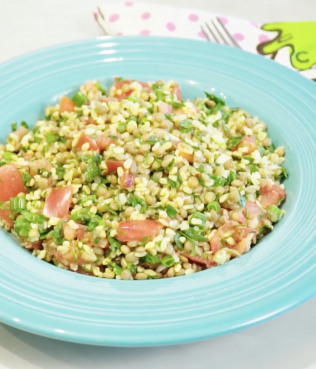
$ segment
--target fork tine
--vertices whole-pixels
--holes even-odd
[[[202,24],[201,26],[201,30],[205,36],[208,41],[213,42],[215,41],[213,40],[211,35],[210,35],[209,31],[205,29],[205,26],[204,28]]]
[[[217,27],[218,31],[221,35],[226,40],[227,44],[235,47],[240,48],[239,44],[238,44],[232,36],[227,30],[226,28],[221,22],[219,18],[220,17],[216,17],[216,22],[218,26]],[[222,32],[220,30],[221,28]]]
[[[210,36],[210,38],[214,41],[212,42],[219,43],[220,43],[219,40],[214,32],[213,28],[207,21],[205,24],[205,28]]]
[[[226,35],[225,33],[225,37],[221,31],[220,33],[220,30],[217,24],[216,20],[214,21],[213,19],[211,20],[214,30],[216,30],[216,32],[218,36],[218,38],[222,41],[219,43],[231,46],[234,46],[230,43],[230,39],[227,39]]]

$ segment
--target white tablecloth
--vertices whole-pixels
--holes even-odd
[[[147,368],[154,369],[162,368],[207,369],[211,368],[222,369],[316,369],[316,297],[299,307],[281,316],[259,325],[233,334],[201,342],[179,346],[155,348],[108,348],[84,346],[60,342],[32,335],[0,324],[0,369],[33,369],[37,368],[52,369],[88,368],[125,369]],[[0,62],[28,51],[53,44],[79,39],[98,36],[98,30],[91,15],[94,10],[103,0],[0,0]],[[162,0],[161,3],[198,8],[219,13],[246,18],[256,21],[307,20],[316,20],[316,0],[310,0],[267,0],[263,1],[245,0],[194,0]]]

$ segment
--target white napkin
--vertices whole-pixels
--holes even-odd
[[[316,81],[316,41],[315,37],[316,31],[316,22],[287,22],[258,24],[251,21],[189,8],[181,8],[165,5],[127,1],[123,3],[112,3],[100,6],[94,14],[95,19],[99,26],[102,33],[113,35],[132,35],[176,37],[223,43],[224,39],[228,40],[232,46],[238,47],[246,51],[258,54],[262,45],[263,49],[260,54],[267,58],[272,58],[277,62],[299,72],[306,77]],[[204,26],[207,21],[214,32],[209,32],[209,28]],[[290,36],[290,42],[283,41]],[[308,62],[300,62],[308,59]]]

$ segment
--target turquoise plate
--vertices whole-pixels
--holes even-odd
[[[25,55],[0,65],[0,105],[1,141],[10,133],[10,122],[25,120],[33,125],[37,118],[44,115],[44,108],[47,104],[57,102],[61,95],[71,93],[87,79],[102,79],[109,85],[114,75],[143,80],[174,79],[180,82],[185,98],[202,97],[204,90],[226,95],[228,104],[242,107],[267,122],[273,142],[286,147],[286,166],[290,175],[286,183],[287,197],[284,207],[287,214],[271,234],[249,253],[222,266],[188,276],[162,280],[134,281],[105,280],[72,273],[40,261],[18,245],[10,235],[0,230],[0,321],[24,330],[48,337],[87,344],[121,346],[144,346],[174,344],[208,338],[252,325],[288,310],[316,293],[316,193],[315,189],[316,167],[316,84],[283,67],[272,61],[233,48],[202,42],[165,38],[139,37],[104,37],[51,47]]]

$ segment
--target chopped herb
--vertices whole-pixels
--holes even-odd
[[[204,187],[205,187],[206,183],[205,185],[205,180],[201,177],[203,176],[198,176],[197,178],[200,184]]]
[[[24,172],[22,175],[22,180],[24,184],[24,186],[27,190],[28,188],[29,182],[30,182],[32,178],[30,174],[28,172]]]
[[[81,92],[77,92],[73,97],[72,100],[74,104],[78,107],[80,107],[88,101],[85,95],[84,96]]]
[[[267,150],[272,153],[274,152],[276,148],[275,148],[274,144],[269,145],[271,146],[266,147]]]
[[[250,172],[251,174],[259,171],[258,167],[255,165],[251,165],[250,168]]]
[[[223,186],[226,184],[226,179],[223,177],[213,175],[209,175],[210,178],[214,180],[214,185],[213,183],[212,187],[216,187]]]
[[[158,142],[159,142],[159,139],[158,138],[154,136],[150,136],[149,138],[145,143],[152,145],[153,145]]]
[[[85,224],[86,223],[90,220],[91,216],[90,212],[86,209],[80,209],[72,213],[70,218],[75,221],[80,222]]]
[[[226,145],[229,150],[233,149],[236,145],[238,145],[241,140],[242,140],[242,136],[231,137],[227,142]]]
[[[100,160],[99,156],[101,155],[96,155],[94,156],[88,160],[87,165],[85,169],[86,179],[86,181],[91,182],[93,181],[95,177],[99,176],[100,172],[98,165],[100,164]],[[102,161],[102,156],[101,159]]]
[[[274,227],[264,224],[260,229],[258,236],[258,237],[264,235],[265,235],[274,229],[272,228]]]
[[[17,129],[17,124],[18,123],[15,122],[11,123],[11,128],[12,132],[16,131]]]
[[[287,179],[289,176],[287,172],[286,168],[283,167],[282,170],[283,177]]]
[[[46,220],[45,216],[39,214],[35,214],[30,212],[26,210],[22,210],[21,213],[24,217],[27,220],[32,223],[41,224],[45,222]]]
[[[159,178],[154,176],[152,176],[151,179],[153,181],[156,183],[160,182],[159,181]]]
[[[205,170],[201,164],[198,168],[196,168],[197,171],[201,173],[205,173]]]
[[[175,117],[173,115],[169,114],[165,114],[165,118],[168,120],[171,120]]]
[[[20,126],[21,126],[27,129],[29,128],[28,124],[24,121],[23,120],[20,124]]]
[[[180,182],[178,177],[178,181],[176,182],[172,180],[169,178],[167,179],[169,186],[170,184],[171,189],[172,188],[178,189],[180,186]]]
[[[45,136],[47,143],[50,144],[55,142],[58,141],[59,137],[59,135],[52,133],[47,133]]]
[[[193,127],[192,123],[188,120],[182,120],[179,125],[179,131],[182,133],[188,133],[192,131]]]
[[[96,227],[100,225],[104,226],[105,224],[105,222],[102,217],[98,216],[99,215],[94,215],[89,222],[87,229],[92,232]]]
[[[187,238],[194,241],[205,242],[209,241],[208,240],[207,237],[203,236],[199,230],[199,233],[197,233],[193,228],[191,228],[181,231],[181,234]]]
[[[109,135],[108,137],[115,140],[118,140],[118,136],[113,135]]]
[[[254,160],[254,158],[249,155],[245,155],[244,157],[243,155],[243,159],[244,159],[250,162],[251,164]]]
[[[204,228],[207,220],[207,216],[200,212],[194,211],[191,216],[189,220],[190,224],[194,226],[196,225],[196,226]],[[196,219],[201,221],[201,224],[194,224],[192,223],[193,219]]]
[[[101,238],[100,237],[96,237],[98,238],[95,238],[93,242],[96,244],[98,244],[100,242]]]
[[[88,196],[87,196],[83,198],[81,198],[78,202],[78,204],[82,204],[88,201],[93,201],[91,202],[95,201],[96,197],[96,195],[90,195]]]
[[[10,210],[10,205],[4,202],[0,202],[0,209],[3,210]]]
[[[111,209],[109,205],[105,205],[104,208],[111,214],[115,216],[119,215],[118,214],[117,212],[112,209]]]
[[[278,222],[282,217],[282,212],[278,207],[274,205],[270,205],[267,210],[267,215],[268,219],[269,219],[273,222]]]
[[[166,255],[168,256],[163,257],[161,260],[161,264],[162,264],[167,267],[172,267],[174,265],[175,261],[172,256]]]
[[[122,246],[121,243],[115,238],[110,236],[109,235],[108,240],[110,244],[111,251],[115,251],[120,250],[121,246]]]
[[[139,203],[141,206],[141,208],[140,213],[143,214],[147,211],[147,204],[145,200],[132,194],[131,193],[128,197],[128,201],[131,206],[136,207]]]
[[[176,234],[175,237],[174,236],[176,246],[181,250],[183,250],[183,245],[180,240],[180,235],[178,234]]]
[[[171,219],[175,218],[178,213],[176,209],[172,206],[169,204],[167,204],[166,209],[167,214]]]
[[[62,235],[63,226],[63,222],[60,222],[58,226],[57,225],[51,233],[52,236],[56,245],[62,245],[64,239]]]
[[[95,85],[95,87],[103,94],[101,95],[105,95],[107,94],[106,90],[102,87],[100,82],[96,82]]]
[[[201,131],[197,130],[195,130],[193,135],[199,140],[202,141],[203,135]]]
[[[156,90],[155,93],[158,101],[164,101],[165,97],[165,93],[164,95],[163,91],[159,90]]]
[[[131,263],[127,263],[127,268],[131,273],[132,275],[136,273],[137,269],[137,266],[135,264]]]
[[[3,157],[4,159],[7,163],[12,161],[12,159],[13,153],[8,152],[4,152]]]
[[[62,180],[65,174],[65,170],[66,171],[64,167],[59,164],[56,164],[56,175],[58,176],[58,180]]]
[[[259,154],[260,152],[261,158],[263,156],[265,151],[263,147],[261,146],[258,147]]]
[[[211,202],[207,205],[207,209],[209,210],[213,210],[218,214],[220,210],[220,205],[217,201],[213,201]]]
[[[230,171],[228,176],[227,179],[227,184],[229,184],[234,181],[237,177],[236,172]]]
[[[209,92],[204,92],[208,99],[209,99],[215,102],[216,104],[225,105],[225,101],[213,94],[207,93]]]
[[[34,139],[35,143],[39,143],[38,144],[42,142],[42,138],[38,136],[35,136]]]
[[[59,136],[59,142],[60,142],[64,144],[68,141],[67,140],[64,136]]]
[[[126,129],[127,123],[119,123],[119,124],[116,130],[118,131],[116,132],[123,133],[127,130]]]
[[[169,171],[173,168],[175,161],[175,159],[173,158],[170,163],[169,163],[167,167],[164,168],[164,169]]]
[[[160,258],[156,255],[146,254],[148,255],[144,255],[146,256],[140,258],[140,262],[145,263],[153,264],[157,264],[160,263]]]
[[[30,222],[26,220],[24,216],[20,215],[19,215],[16,220],[14,224],[14,229],[17,234],[22,237],[28,237],[28,234],[29,232],[32,228]]]
[[[122,271],[122,268],[120,266],[113,262],[109,262],[108,265],[113,268],[113,270],[116,275],[120,275]]]
[[[163,210],[164,212],[165,208],[165,207],[161,205],[159,205],[155,207],[152,207],[152,209],[157,210]]]
[[[185,106],[182,102],[168,101],[167,103],[173,107],[174,108],[176,108],[174,109],[180,108]]]
[[[11,198],[10,203],[10,208],[13,212],[17,213],[21,213],[22,210],[26,209],[26,200],[25,196],[19,196]]]

